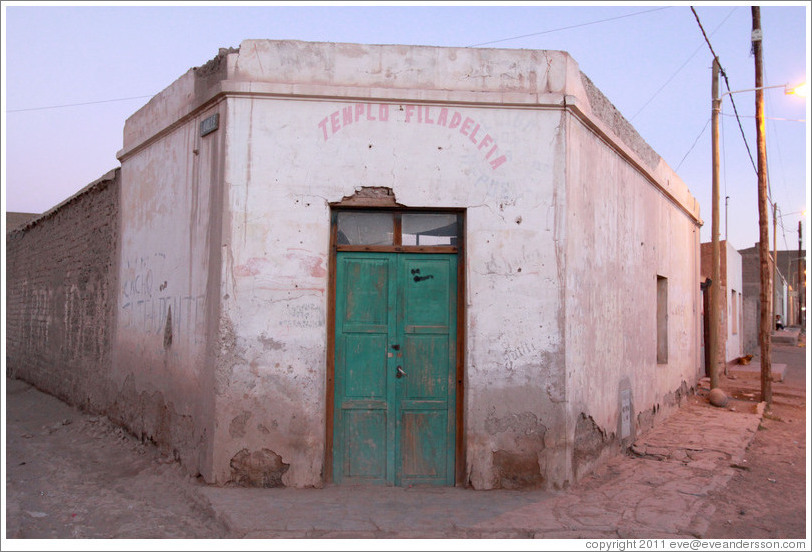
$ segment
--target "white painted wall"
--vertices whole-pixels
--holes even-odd
[[[567,419],[574,449],[572,471],[580,477],[601,454],[589,444],[595,440],[620,441],[621,391],[630,390],[632,413],[632,437],[637,429],[646,429],[660,409],[671,410],[678,404],[681,387],[693,388],[700,364],[697,348],[701,337],[697,322],[701,308],[696,290],[699,279],[699,230],[691,216],[655,188],[644,175],[574,117],[568,123],[567,174],[566,311]],[[668,290],[668,363],[657,363],[657,276],[666,277]],[[580,416],[593,419],[583,427],[593,434],[580,435],[574,425]],[[670,172],[661,161],[659,166],[645,167],[648,171]],[[685,186],[671,173],[671,185],[678,189]]]
[[[230,101],[227,172],[229,234],[224,235],[227,263],[224,271],[223,316],[235,333],[236,347],[233,364],[219,367],[228,384],[218,389],[218,423],[225,428],[246,411],[251,413],[245,436],[218,433],[215,465],[227,467],[229,459],[248,442],[270,442],[291,467],[285,477],[286,485],[318,485],[324,456],[329,221],[329,203],[353,194],[361,186],[390,186],[400,204],[410,207],[467,207],[467,272],[468,315],[466,426],[471,477],[479,487],[492,486],[491,451],[514,447],[515,431],[499,421],[524,412],[538,420],[550,418],[550,393],[563,397],[560,377],[560,255],[556,247],[561,229],[556,220],[557,197],[562,197],[560,156],[564,145],[556,134],[560,116],[558,112],[427,106],[428,120],[438,120],[442,109],[448,109],[448,122],[457,112],[461,121],[471,120],[469,131],[478,126],[501,143],[507,159],[495,169],[468,136],[442,125],[418,122],[416,104],[356,104],[335,101],[313,102],[290,100],[243,99]],[[389,110],[387,121],[360,119],[325,139],[319,123],[331,114],[358,105],[377,114]]]
[[[213,321],[210,309],[216,305],[217,280],[211,281],[210,268],[219,273],[219,264],[211,262],[212,220],[218,219],[223,143],[222,132],[199,138],[198,127],[199,120],[217,111],[218,106],[213,106],[178,126],[168,129],[142,148],[138,142],[128,143],[119,155],[122,163],[121,207],[120,211],[121,237],[117,318],[113,351],[113,370],[125,420],[135,431],[174,451],[193,472],[211,470],[211,436],[214,432],[211,356],[208,350]]]
[[[743,287],[742,266],[742,256],[729,242],[725,241],[726,269],[726,296],[727,312],[725,358],[725,362],[732,362],[743,355],[743,333],[742,294]]]

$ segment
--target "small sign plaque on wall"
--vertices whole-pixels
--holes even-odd
[[[625,389],[620,392],[621,398],[621,439],[625,439],[631,436],[631,393],[629,389]]]
[[[215,131],[219,128],[219,113],[216,113],[211,116],[203,120],[200,124],[200,137],[205,136]]]

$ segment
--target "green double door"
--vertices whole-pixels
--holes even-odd
[[[424,484],[454,485],[456,418],[455,414],[457,278],[457,256],[452,254],[368,253],[338,252],[337,257],[336,292],[333,474],[335,483],[372,483],[394,485]]]

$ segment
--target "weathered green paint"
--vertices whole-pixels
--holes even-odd
[[[336,292],[335,391],[333,473],[335,482],[363,482],[400,485],[417,484],[454,485],[454,480],[457,265],[457,256],[447,254],[360,253],[338,252],[337,257]]]

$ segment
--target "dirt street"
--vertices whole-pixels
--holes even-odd
[[[706,538],[803,538],[806,533],[807,507],[806,480],[806,438],[807,416],[805,388],[809,373],[804,361],[806,348],[773,343],[772,363],[785,363],[788,367],[784,382],[772,382],[773,407],[766,412],[757,434],[747,451],[746,461],[724,490],[713,495],[712,502],[716,509]],[[735,379],[721,377],[720,385],[732,399],[730,407],[760,401],[760,377],[758,373],[748,374],[735,373]],[[752,361],[757,367],[761,361],[756,357]]]

